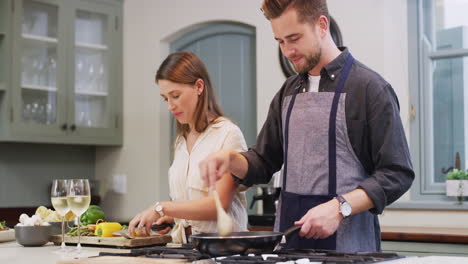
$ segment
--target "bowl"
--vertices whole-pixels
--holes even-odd
[[[25,247],[42,246],[48,242],[51,234],[51,226],[49,225],[47,226],[15,226],[15,237],[17,242]]]
[[[62,222],[49,222],[49,223],[51,227],[51,235],[61,235],[62,229]],[[64,226],[64,231],[65,233],[69,232],[71,228],[75,226],[75,225],[74,221],[65,221]]]

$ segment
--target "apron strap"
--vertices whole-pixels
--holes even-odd
[[[336,184],[337,186],[336,177],[336,122],[337,110],[340,96],[346,80],[348,76],[352,65],[354,61],[353,57],[350,53],[342,70],[341,74],[334,96],[330,114],[329,125],[329,132],[328,136],[329,146],[329,187],[328,193],[332,195],[336,195]]]
[[[283,177],[282,182],[283,180],[282,186],[282,190],[286,191],[286,185],[287,165],[288,151],[289,127],[289,123],[291,114],[296,97],[300,89],[304,82],[302,78],[299,84],[295,89],[294,91],[287,111],[285,123],[285,127],[284,138],[285,138],[284,143],[284,160]]]

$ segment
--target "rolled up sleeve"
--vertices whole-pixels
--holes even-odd
[[[368,111],[368,129],[372,161],[374,168],[369,178],[359,184],[359,188],[363,189],[374,203],[374,207],[370,211],[377,214],[382,213],[385,207],[395,201],[400,197],[410,188],[414,178],[414,174],[407,142],[400,116],[397,98],[391,86],[387,84],[375,97],[371,98]]]

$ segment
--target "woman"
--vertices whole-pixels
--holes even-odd
[[[202,62],[195,54],[188,52],[177,52],[168,56],[161,65],[156,74],[156,82],[159,86],[162,98],[167,102],[168,109],[174,116],[177,121],[176,139],[174,145],[174,160],[169,170],[170,194],[172,201],[158,202],[135,216],[129,224],[129,233],[134,234],[136,229],[141,233],[148,233],[152,224],[175,223],[172,233],[173,242],[180,243],[187,243],[187,237],[190,233],[217,232],[217,213],[214,199],[209,189],[205,187],[200,175],[198,163],[211,153],[226,148],[235,149],[242,152],[247,149],[243,135],[239,128],[230,121],[222,116],[222,112],[216,101],[213,88],[206,68]],[[247,223],[246,202],[244,193],[240,192],[240,187],[233,180],[230,174],[226,173],[216,185],[216,189],[220,197],[222,205],[234,222],[233,231],[247,231]]]

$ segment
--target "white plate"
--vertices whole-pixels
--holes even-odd
[[[8,229],[10,230],[0,231],[0,242],[4,242],[11,241],[15,240],[15,230],[13,229]]]

